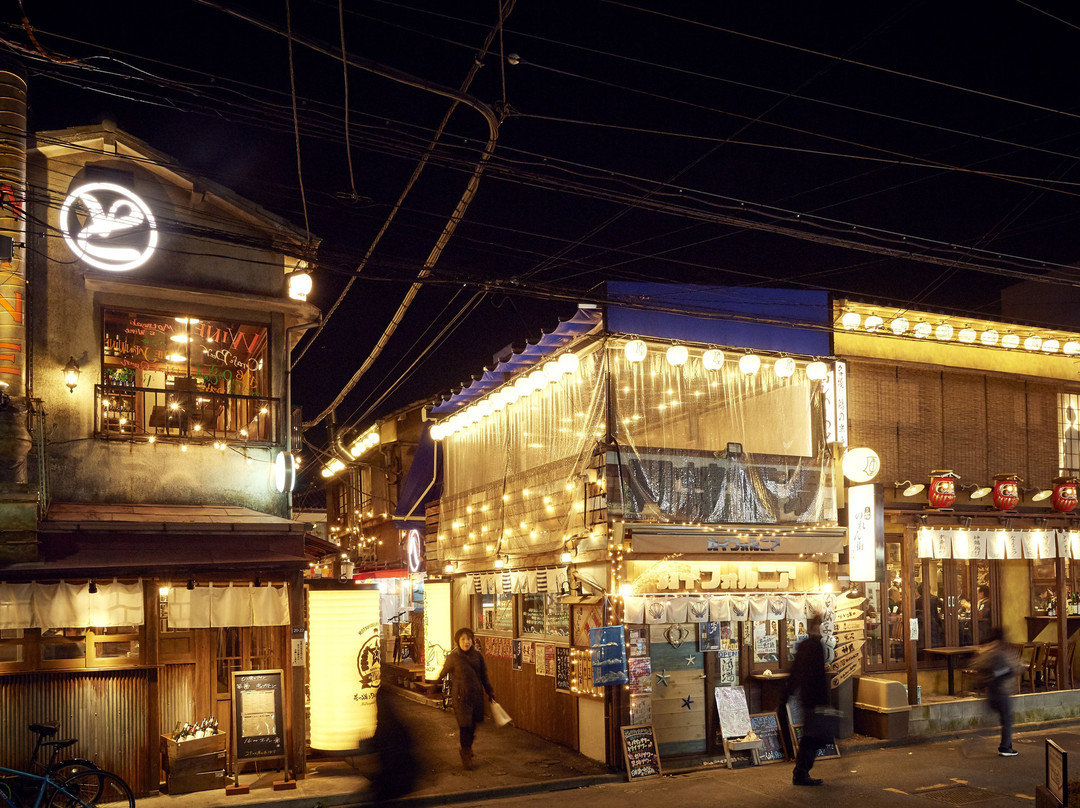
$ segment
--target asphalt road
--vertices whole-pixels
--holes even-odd
[[[705,770],[638,781],[600,784],[574,792],[542,793],[458,804],[465,806],[548,806],[555,799],[596,808],[625,808],[629,805],[669,808],[701,808],[708,805],[729,808],[759,808],[794,805],[820,805],[857,808],[888,808],[896,806],[972,805],[993,808],[1008,806],[1034,806],[1036,786],[1045,784],[1045,738],[1054,736],[1080,744],[1080,736],[1059,732],[1034,731],[1017,734],[1013,746],[1021,753],[1012,759],[997,756],[997,735],[977,735],[954,740],[908,746],[859,750],[836,759],[818,761],[812,773],[825,781],[821,787],[796,787],[791,784],[791,761],[738,770]]]

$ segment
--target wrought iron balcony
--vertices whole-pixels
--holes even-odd
[[[278,442],[277,436],[281,404],[279,399],[205,391],[178,387],[165,389],[97,384],[95,388],[95,436],[106,440],[143,441],[152,442],[158,440],[188,443],[272,444]]]

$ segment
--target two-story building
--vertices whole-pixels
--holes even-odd
[[[0,273],[0,492],[0,692],[5,718],[0,730],[0,764],[17,765],[28,746],[28,723],[59,720],[62,735],[81,739],[71,752],[121,774],[139,795],[159,789],[159,739],[177,724],[214,716],[223,731],[232,732],[230,678],[233,671],[281,669],[283,725],[268,742],[285,767],[302,774],[306,739],[304,681],[304,523],[289,519],[295,442],[289,390],[289,352],[320,313],[303,298],[315,244],[309,235],[110,125],[25,134],[25,84],[17,72],[3,72],[2,235],[13,236],[13,254]]]

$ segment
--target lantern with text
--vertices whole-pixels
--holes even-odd
[[[376,695],[380,681],[380,628],[379,591],[374,588],[351,588],[328,590],[310,589],[309,595],[310,723],[310,743],[312,748],[327,751],[345,751],[357,749],[362,741],[373,737],[376,725]]]
[[[1071,477],[1058,477],[1053,480],[1052,506],[1055,511],[1062,512],[1071,512],[1078,506],[1078,479]]]
[[[960,478],[954,472],[947,470],[931,471],[931,482],[928,496],[930,506],[936,508],[950,508],[956,501],[956,480]]]
[[[995,508],[1002,510],[1012,510],[1019,504],[1021,478],[1014,474],[1000,474],[994,476],[993,501]]]
[[[424,585],[424,674],[426,680],[433,681],[437,678],[447,655],[453,648],[451,617],[451,583],[447,581],[437,581],[427,580]]]

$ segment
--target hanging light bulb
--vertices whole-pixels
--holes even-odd
[[[793,358],[787,356],[778,358],[774,365],[774,371],[777,376],[783,378],[791,377],[794,373],[796,368],[796,364]]]
[[[757,373],[760,367],[761,361],[759,356],[748,353],[741,356],[739,360],[739,367],[741,372],[746,375],[752,375]]]
[[[671,345],[667,350],[666,355],[668,363],[673,366],[682,366],[688,361],[688,350],[685,345]]]
[[[702,357],[703,366],[708,370],[720,370],[723,366],[725,359],[723,351],[716,349],[710,349],[705,351]]]
[[[633,363],[642,362],[645,358],[647,354],[647,345],[643,340],[635,339],[626,343],[624,347],[624,352],[627,360]]]
[[[815,360],[807,365],[805,369],[805,373],[808,380],[815,381],[820,381],[825,379],[828,374],[828,368],[827,364],[819,360]]]

